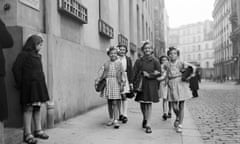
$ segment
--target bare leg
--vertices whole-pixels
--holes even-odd
[[[145,107],[144,103],[140,103],[140,106],[143,117],[143,120],[146,120],[145,111]]]
[[[119,126],[120,126],[118,121],[119,117],[119,110],[120,112],[119,108],[120,104],[119,103],[121,102],[120,99],[118,100],[113,100],[113,115],[114,123],[113,121],[114,127],[115,128],[119,128]]]
[[[113,118],[114,120],[118,120],[119,116],[119,104],[120,100],[113,100]]]
[[[168,106],[169,110],[168,108],[168,113],[171,113],[172,111],[172,103],[170,102],[168,102]]]
[[[127,117],[127,110],[128,106],[127,103],[128,105],[127,99],[123,100],[122,101],[122,112],[121,110],[122,113],[121,114],[126,117]]]
[[[33,118],[35,126],[36,131],[42,130],[41,123],[41,117],[40,106],[34,106],[33,109]]]
[[[108,111],[110,120],[113,120],[113,104],[112,100],[108,100],[108,105],[107,103],[108,107]]]
[[[163,113],[166,114],[167,114],[167,104],[169,102],[165,99],[163,99]]]
[[[180,101],[179,104],[179,124],[182,124],[183,123],[184,113],[184,101]]]
[[[176,116],[176,120],[179,120],[179,111],[178,102],[172,102],[172,107],[174,112]]]
[[[145,125],[150,126],[151,120],[152,108],[152,104],[151,103],[147,103],[146,105],[145,103],[146,111],[146,116],[147,124]]]
[[[24,109],[23,118],[24,132],[24,134],[31,134],[31,129],[32,115],[33,107],[31,106],[26,106]]]

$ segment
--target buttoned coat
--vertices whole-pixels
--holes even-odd
[[[12,69],[16,83],[17,88],[19,89],[20,93],[21,104],[24,106],[24,105],[31,104],[35,102],[45,102],[49,100],[49,97],[45,80],[44,72],[43,71],[41,59],[41,55],[35,52],[30,52],[22,51],[18,56],[13,65]]]

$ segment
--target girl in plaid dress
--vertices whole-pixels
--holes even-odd
[[[118,121],[120,108],[121,96],[121,92],[123,89],[124,83],[125,83],[123,79],[125,79],[123,73],[124,73],[123,69],[122,64],[118,59],[117,53],[117,49],[114,47],[110,47],[107,51],[108,57],[109,55],[110,60],[105,63],[104,66],[104,70],[102,75],[100,79],[106,79],[106,86],[104,90],[102,91],[101,95],[102,97],[107,99],[108,101],[108,108],[110,120],[109,121],[107,124],[109,126],[114,125],[114,128],[119,128],[119,126],[120,126]]]

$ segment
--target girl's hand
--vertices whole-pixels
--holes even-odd
[[[143,76],[146,77],[150,77],[150,74],[148,72],[144,71],[143,72]]]
[[[130,90],[131,92],[133,89],[133,84],[131,83],[129,84]]]
[[[124,84],[120,84],[120,92],[123,92],[124,90]]]

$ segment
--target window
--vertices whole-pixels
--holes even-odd
[[[205,46],[206,49],[208,49],[208,43],[206,43]]]
[[[82,23],[82,24],[86,24],[88,21],[88,12],[86,7],[85,7],[77,1],[75,0],[59,0],[58,6],[58,10],[64,14],[65,14],[72,17],[72,18],[76,19]]]
[[[206,64],[206,68],[209,68],[209,62],[207,60]]]
[[[106,37],[107,38],[112,39],[114,36],[114,29],[109,25],[101,19],[100,18],[98,24],[99,28],[99,32],[101,35]]]
[[[198,50],[200,51],[201,50],[201,46],[199,44],[198,46]]]
[[[201,54],[198,54],[198,60],[201,60]]]

